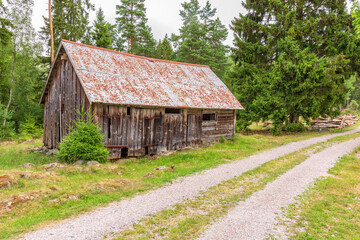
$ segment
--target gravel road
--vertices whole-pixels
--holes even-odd
[[[356,139],[337,144],[311,156],[306,160],[281,176],[273,182],[267,185],[265,189],[255,193],[245,201],[238,204],[238,206],[228,213],[228,215],[210,227],[199,239],[214,239],[218,240],[223,239],[264,239],[268,237],[269,232],[282,239],[284,235],[276,231],[275,228],[279,214],[281,214],[281,208],[295,202],[295,197],[304,192],[309,185],[317,178],[328,175],[327,172],[336,162],[338,158],[351,152],[360,145],[360,137]]]
[[[125,228],[130,226],[137,221],[149,215],[170,207],[173,205],[195,197],[201,191],[207,190],[209,187],[214,186],[225,180],[233,178],[266,162],[283,156],[314,144],[325,141],[334,137],[359,132],[360,129],[336,134],[332,134],[292,143],[280,146],[229,164],[224,164],[212,169],[204,171],[194,175],[183,178],[169,185],[119,202],[113,203],[106,207],[100,208],[92,212],[84,214],[73,219],[62,221],[54,226],[35,231],[25,235],[24,239],[34,239],[38,240],[43,239],[49,240],[54,239],[78,239],[97,239],[101,238],[105,235],[114,232],[119,232]]]

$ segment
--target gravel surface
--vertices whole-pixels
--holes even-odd
[[[35,231],[26,235],[23,239],[44,239],[48,240],[53,239],[78,239],[97,239],[101,238],[105,235],[114,232],[119,232],[125,228],[130,226],[137,221],[149,215],[170,207],[173,205],[195,197],[201,191],[205,191],[210,187],[218,184],[223,181],[236,177],[249,170],[253,169],[266,162],[283,156],[293,152],[317,143],[322,142],[334,137],[354,133],[360,131],[360,129],[355,130],[342,133],[327,135],[284,145],[272,149],[229,164],[224,164],[212,169],[201,172],[197,174],[182,178],[167,186],[118,202],[109,204],[109,206],[98,209],[92,212],[81,215],[73,219],[62,221],[54,226]]]
[[[243,202],[239,203],[239,205],[227,214],[227,216],[214,224],[199,238],[202,239],[214,239],[218,240],[223,239],[264,239],[269,237],[269,233],[279,238],[286,238],[284,234],[275,229],[279,214],[281,214],[281,208],[295,202],[295,197],[305,191],[308,186],[317,178],[323,176],[328,176],[327,172],[336,162],[338,158],[351,152],[360,145],[360,137],[356,139],[337,144],[311,156],[303,162],[281,176],[273,182],[268,184],[266,188],[253,194],[250,198]]]

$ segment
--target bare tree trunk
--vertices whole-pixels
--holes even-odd
[[[132,52],[133,48],[133,36],[131,36],[130,39],[130,52],[129,50],[130,54],[133,54],[133,50]],[[131,24],[133,24],[133,20],[134,16],[133,18],[133,13],[131,13]],[[133,12],[133,5],[131,5],[131,12]]]
[[[10,88],[9,99],[5,112],[5,116],[7,116],[8,114],[9,108],[11,104],[12,99],[13,85],[14,80],[14,76],[16,65],[16,46],[14,42],[14,54],[13,52],[14,57],[13,66],[11,82]],[[3,123],[4,127],[6,124],[6,117],[5,117]]]
[[[51,64],[54,60],[54,44],[53,29],[52,22],[51,5],[51,0],[49,0],[49,23],[50,33],[51,49]]]

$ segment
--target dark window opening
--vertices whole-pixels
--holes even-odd
[[[131,115],[131,108],[129,107],[127,107],[127,114],[128,116]]]
[[[210,113],[212,114],[203,114],[203,119],[201,120],[206,121],[215,121],[216,119],[216,114],[214,113]]]
[[[166,108],[165,111],[166,114],[180,114],[180,109],[168,108]]]
[[[110,140],[111,136],[111,118],[108,118],[108,137]]]
[[[149,146],[145,147],[145,155],[148,155],[149,153],[149,147],[147,147]]]
[[[128,148],[121,148],[121,158],[128,158]]]

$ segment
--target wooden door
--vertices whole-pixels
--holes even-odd
[[[187,115],[187,127],[186,144],[187,146],[193,144],[201,144],[202,128],[202,115],[196,114],[191,114]]]
[[[161,129],[162,121],[162,115],[156,112],[155,114],[144,118],[144,133],[143,131],[144,140],[143,145],[145,149],[145,154],[157,154],[158,147],[160,144],[162,127]]]

